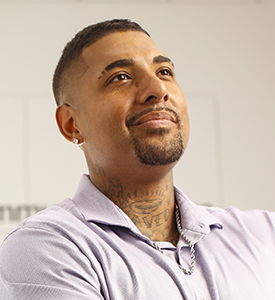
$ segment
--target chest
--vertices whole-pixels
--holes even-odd
[[[195,245],[195,272],[191,275],[185,275],[178,266],[179,258],[186,269],[190,264],[190,249],[186,247],[172,250],[163,249],[164,255],[147,243],[132,235],[128,236],[110,234],[105,240],[94,241],[92,251],[89,259],[92,266],[98,275],[99,284],[104,299],[114,300],[119,299],[160,299],[213,300],[246,299],[253,300],[264,299],[269,300],[275,293],[274,283],[275,271],[274,249],[270,247],[264,247],[255,240],[244,241],[246,240],[231,241],[220,236],[210,239],[205,237]]]

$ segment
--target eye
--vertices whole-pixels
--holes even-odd
[[[123,73],[122,73],[120,74],[119,74],[110,79],[109,83],[114,82],[122,81],[127,80],[132,78],[130,76]]]
[[[159,76],[169,76],[173,77],[174,75],[174,73],[169,69],[164,69],[160,70],[157,74]]]

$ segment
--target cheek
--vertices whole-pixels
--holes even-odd
[[[186,141],[187,142],[189,138],[190,128],[190,124],[189,119],[188,110],[184,95],[183,94],[181,90],[179,88],[177,95],[179,95],[175,97],[175,104],[177,108],[178,113],[181,121],[181,129],[183,137]]]
[[[84,114],[84,121],[85,135],[90,139],[96,139],[101,142],[106,143],[117,139],[121,137],[126,133],[125,118],[125,106],[114,105],[114,101],[105,101],[93,107],[89,107]]]
[[[186,106],[181,115],[181,123],[182,129],[181,127],[182,135],[184,140],[185,146],[185,148],[187,144],[189,139],[190,131],[190,124],[189,117],[187,109],[187,107]]]

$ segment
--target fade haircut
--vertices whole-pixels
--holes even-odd
[[[77,61],[81,56],[83,50],[101,38],[107,35],[118,31],[122,32],[131,31],[138,31],[142,32],[146,34],[150,37],[149,33],[143,29],[140,25],[127,19],[113,19],[88,26],[76,34],[74,38],[71,41],[67,43],[63,51],[60,59],[55,70],[53,78],[53,91],[56,103],[58,106],[63,103],[61,103],[61,97],[63,93],[70,84],[70,80],[72,80],[72,78],[78,71]]]

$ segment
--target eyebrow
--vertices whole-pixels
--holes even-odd
[[[126,67],[133,66],[134,64],[133,60],[131,59],[119,59],[121,60],[117,60],[111,63],[106,67],[105,68],[101,73],[103,75],[108,71],[109,71],[115,68],[122,67]]]
[[[171,59],[165,56],[161,55],[154,57],[153,62],[156,63],[168,62],[172,64],[174,68],[174,65]]]
[[[134,61],[131,59],[119,59],[121,60],[117,60],[109,64],[101,73],[103,75],[107,72],[113,69],[121,67],[127,67],[132,66],[134,65]],[[172,64],[174,68],[174,65],[170,58],[167,57],[162,55],[160,55],[153,58],[153,63],[157,63],[168,62]],[[101,78],[102,76],[98,77]]]

